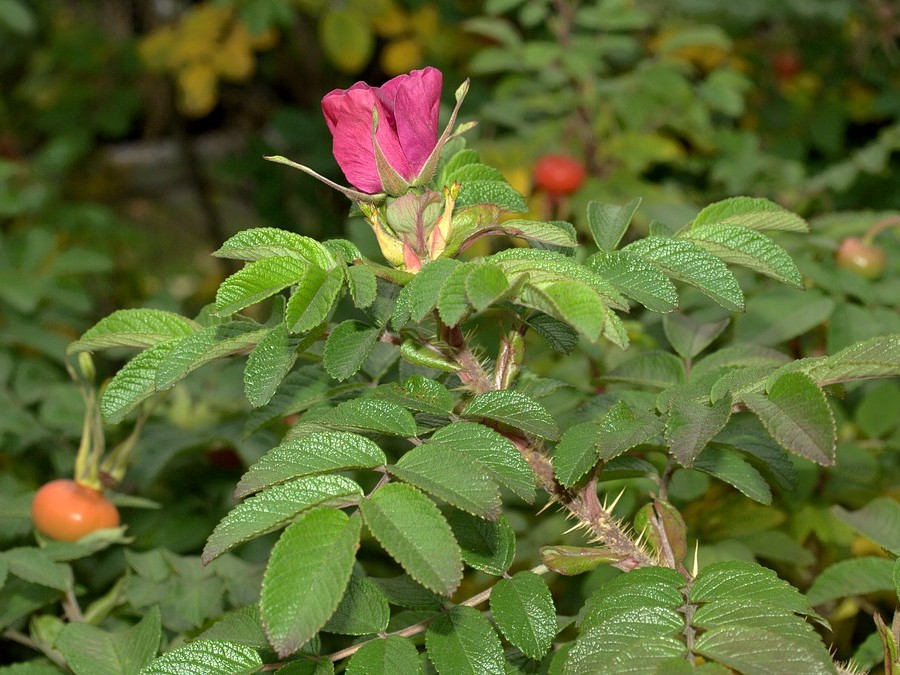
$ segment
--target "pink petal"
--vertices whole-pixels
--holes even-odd
[[[358,83],[346,91],[335,90],[324,97],[322,103],[323,112],[328,126],[333,136],[333,153],[348,182],[361,191],[374,194],[382,191],[382,185],[376,167],[371,137],[372,110],[378,103],[373,89],[362,83]],[[379,131],[379,144],[384,144],[382,138],[383,132]],[[399,149],[399,144],[395,141],[394,145]]]
[[[397,88],[394,100],[394,115],[399,142],[408,163],[409,173],[403,175],[410,180],[417,176],[437,143],[438,137],[439,111],[442,86],[442,72],[432,67],[428,67],[422,70],[413,71]]]

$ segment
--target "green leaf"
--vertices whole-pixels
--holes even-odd
[[[540,660],[549,650],[558,627],[555,608],[549,588],[543,578],[530,571],[520,571],[510,578],[501,579],[494,587],[490,599],[490,608],[495,622],[506,639],[531,659]]]
[[[391,383],[377,387],[370,395],[395,403],[411,410],[440,415],[449,415],[453,410],[455,401],[450,391],[440,383],[423,376],[416,375],[408,377],[401,386],[397,383]]]
[[[244,321],[234,321],[204,328],[190,335],[179,342],[160,365],[156,373],[156,389],[161,390],[170,388],[178,381],[194,370],[212,361],[241,352],[256,345],[270,330],[254,322]]]
[[[169,340],[188,336],[200,328],[196,323],[177,314],[171,312],[153,309],[128,309],[116,311],[101,320],[82,335],[80,339],[70,344],[67,350],[68,354],[119,347],[147,348]]]
[[[684,630],[684,618],[675,610],[684,603],[680,589],[684,579],[674,570],[657,567],[646,567],[637,569],[607,581],[590,597],[583,607],[579,635],[569,652],[562,672],[568,675],[579,675],[583,673],[611,673],[628,672],[624,665],[635,658],[635,649],[646,660],[639,668],[630,669],[636,673],[654,672],[653,661],[683,655],[686,645],[675,637]]]
[[[724,562],[711,564],[701,571],[688,592],[688,602],[700,605],[694,615],[694,624],[704,630],[694,644],[695,651],[709,660],[714,660],[742,672],[789,672],[836,673],[828,651],[812,627],[795,614],[817,618],[806,598],[795,588],[778,578],[774,572],[755,563],[741,562]]]
[[[264,488],[307,475],[353,469],[375,468],[386,464],[387,460],[382,450],[371,440],[358,434],[339,431],[327,431],[287,440],[272,449],[248,469],[236,486],[235,497],[243,497]]]
[[[205,545],[201,558],[203,564],[207,564],[234,546],[285,526],[303,512],[317,506],[332,506],[341,507],[355,503],[363,494],[362,488],[350,479],[339,475],[306,476],[274,486],[259,493],[234,507],[216,526]]]
[[[309,423],[309,430],[319,431],[322,427],[361,432],[372,432],[405,437],[413,437],[418,433],[414,417],[404,408],[392,402],[371,398],[361,398],[344,401],[334,408],[326,411]],[[301,423],[294,427],[295,433],[306,432]]]
[[[177,338],[151,347],[135,356],[120,369],[103,391],[100,402],[100,408],[104,418],[109,422],[114,424],[120,422],[133,410],[156,392],[156,374],[159,367],[184,338]]]
[[[445,444],[425,443],[405,453],[396,464],[388,467],[388,471],[395,476],[427,492],[456,507],[480,517],[495,520],[500,514],[500,496],[498,487],[489,477],[485,469],[477,462]]]
[[[770,371],[787,362],[791,362],[790,358],[782,352],[760,346],[749,344],[732,344],[716,350],[703,357],[694,364],[691,370],[691,377],[699,380],[717,370],[740,368],[769,368]]]
[[[513,562],[515,554],[515,534],[508,522],[502,514],[496,521],[488,521],[455,509],[447,513],[447,518],[455,537],[461,548],[463,560],[469,567],[496,576],[503,575]]]
[[[641,198],[636,198],[622,206],[607,204],[602,204],[596,201],[589,201],[587,208],[587,222],[593,238],[598,247],[602,251],[609,252],[614,250],[627,230],[633,216],[641,202]]]
[[[33,547],[15,547],[0,553],[0,560],[4,561],[9,573],[28,582],[55,589],[64,591],[72,587],[73,579],[71,567],[67,564],[56,562],[43,550]]]
[[[303,260],[291,257],[280,256],[258,260],[247,264],[244,268],[233,274],[222,282],[216,294],[215,311],[218,316],[227,316],[269,297],[296,283],[306,279],[310,276],[323,277],[327,274],[322,269]]]
[[[413,610],[440,610],[443,603],[443,598],[422,586],[407,575],[403,574],[392,578],[368,578],[379,587],[388,599],[389,604]]]
[[[296,281],[296,286],[287,304],[285,311],[285,321],[292,333],[309,331],[318,326],[325,321],[343,285],[343,274],[341,268],[336,268],[326,273],[317,267],[308,266],[306,275]]]
[[[672,453],[682,466],[690,467],[696,458],[707,445],[724,427],[731,415],[731,398],[726,396],[711,405],[707,405],[688,396],[677,396],[672,400],[666,425],[666,441]]]
[[[572,226],[567,223],[546,222],[522,219],[512,219],[501,222],[498,229],[510,236],[517,237],[547,245],[571,248],[577,247],[577,241],[574,235],[574,230],[569,230]]]
[[[840,520],[852,527],[855,531],[865,536],[895,555],[900,555],[900,504],[893,499],[886,497],[879,497],[868,503],[865,507],[853,512],[849,512],[839,505],[832,506],[831,512]]]
[[[505,294],[509,287],[508,280],[500,267],[491,263],[476,264],[467,276],[464,283],[467,295],[473,307],[480,312],[499,299]]]
[[[592,421],[570,426],[562,435],[559,442],[554,450],[553,459],[554,473],[557,479],[563,486],[571,487],[599,461],[597,437],[599,436],[599,425]]]
[[[475,418],[480,417],[503,423],[519,430],[551,440],[559,438],[559,430],[548,410],[542,405],[530,397],[515,391],[505,390],[484,393],[475,396],[466,407],[464,412],[465,416]]]
[[[691,467],[709,474],[733,486],[748,497],[763,504],[770,504],[772,499],[771,488],[759,472],[736,452],[722,448],[709,446],[697,455]]]
[[[357,576],[351,576],[345,593],[335,612],[322,629],[326,632],[348,635],[365,635],[383,632],[387,627],[390,616],[390,610],[387,599],[378,586],[366,578]]]
[[[460,549],[447,522],[432,501],[410,485],[389,482],[360,503],[361,512],[368,528],[383,547],[404,569],[411,577],[427,588],[446,596],[450,595],[458,586],[462,578],[462,557]]]
[[[787,251],[768,237],[746,227],[721,224],[709,224],[693,227],[684,235],[686,239],[700,246],[724,262],[743,266],[787,284],[802,288],[802,276]]]
[[[409,639],[398,636],[390,636],[385,638],[372,640],[363,645],[349,660],[346,671],[347,675],[383,675],[389,673],[403,674],[420,672],[421,666],[416,648]]]
[[[466,291],[466,279],[476,267],[473,262],[456,266],[449,274],[440,288],[437,300],[437,307],[442,321],[449,326],[454,326],[458,324],[469,309]]]
[[[726,329],[730,322],[728,318],[717,321],[703,322],[679,312],[674,312],[663,317],[663,327],[666,336],[675,351],[684,359],[692,359],[707,347]]]
[[[306,341],[304,337],[289,334],[285,323],[279,323],[260,339],[248,358],[244,373],[244,388],[247,399],[255,407],[261,407],[269,402],[284,379],[292,369],[296,361],[301,347]]]
[[[5,24],[6,28],[22,36],[29,36],[33,35],[37,27],[37,22],[31,8],[25,3],[18,0],[3,0],[0,3],[0,24]],[[19,675],[26,675],[24,672]]]
[[[671,353],[659,351],[648,351],[639,354],[625,361],[602,377],[605,381],[621,382],[663,389],[679,384],[683,384],[686,378],[684,366],[681,360]]]
[[[655,437],[663,431],[664,427],[663,419],[647,411],[633,409],[623,401],[619,401],[608,410],[601,420],[577,424],[567,429],[554,451],[553,464],[557,479],[565,486],[572,486],[591,468],[600,460],[608,461]]]
[[[523,277],[527,277],[530,285],[542,287],[561,280],[570,280],[579,281],[591,287],[600,297],[603,303],[613,308],[626,311],[628,307],[627,301],[609,282],[580,263],[565,255],[554,251],[524,248],[510,248],[490,256],[489,261],[500,266],[513,286],[522,283]]]
[[[422,320],[437,305],[442,287],[447,279],[460,264],[457,260],[449,258],[440,258],[437,260],[427,263],[405,287],[401,292],[401,296],[406,296],[411,319],[418,322]]]
[[[711,563],[699,573],[688,594],[688,602],[703,604],[710,602],[733,601],[748,606],[767,607],[814,617],[816,616],[808,600],[797,589],[778,577],[774,571],[755,563],[739,561]]]
[[[322,241],[321,245],[340,262],[347,264],[364,263],[363,255],[357,246],[352,242],[346,239],[335,238]]]
[[[371,268],[365,265],[350,265],[347,269],[347,281],[351,296],[355,307],[362,309],[370,307],[375,302],[377,295],[377,280],[375,275]]]
[[[437,430],[428,442],[448,447],[456,451],[470,456],[482,465],[493,479],[504,485],[528,503],[533,502],[535,490],[534,476],[528,464],[510,440],[495,430],[480,424],[469,422],[455,422]]]
[[[699,246],[683,240],[654,236],[649,236],[629,244],[623,250],[655,265],[671,277],[693,286],[712,299],[728,311],[742,311],[744,307],[743,294],[734,276],[723,262]]]
[[[883,558],[869,556],[842,560],[827,567],[816,577],[806,594],[811,605],[820,605],[829,601],[845,597],[864,595],[870,593],[894,590],[893,574],[895,561]]]
[[[139,675],[185,675],[189,674],[218,675],[238,675],[254,673],[263,665],[262,660],[256,650],[243,644],[219,640],[198,640],[165,653],[142,669]]]
[[[262,649],[268,647],[268,641],[261,624],[258,604],[252,604],[233,611],[227,612],[219,618],[208,628],[198,635],[196,639],[223,640],[238,642]]]
[[[506,671],[503,649],[500,641],[487,619],[477,610],[471,607],[458,605],[432,622],[427,631],[425,640],[428,656],[437,671],[441,675],[504,675]]]
[[[305,513],[286,529],[273,548],[265,573],[261,593],[260,609],[264,627],[272,645],[281,657],[287,656],[295,652],[319,631],[336,609],[347,586],[359,543],[361,520],[357,517],[350,518],[341,511],[328,508],[318,508]]]
[[[737,225],[759,231],[776,230],[795,232],[808,232],[809,226],[802,218],[771,201],[763,198],[735,197],[714,203],[704,208],[696,217],[689,227],[693,228],[708,224],[716,224]]]
[[[504,181],[500,180],[472,180],[462,184],[456,203],[456,208],[461,209],[479,204],[492,204],[506,212],[521,213],[527,212],[528,206],[521,194]]]
[[[527,306],[537,309],[567,323],[591,342],[596,342],[600,336],[608,310],[597,292],[588,285],[576,280],[563,280],[550,283],[545,283],[540,286],[526,285],[520,295],[520,301]]]
[[[900,376],[900,335],[883,335],[851,345],[830,356],[801,359],[786,364],[772,375],[773,379],[786,372],[799,371],[807,374],[821,386],[859,379],[894,377]]]
[[[774,347],[788,340],[808,332],[828,320],[835,308],[835,304],[833,299],[814,289],[801,292],[792,289],[778,288],[750,298],[747,304],[747,312],[735,321],[734,336],[736,341]],[[787,316],[791,317],[790,321],[783,320]]]
[[[275,228],[255,228],[242,231],[227,239],[213,255],[217,257],[251,261],[275,257],[289,257],[315,265],[323,269],[331,269],[336,263],[333,255],[324,245],[313,239],[291,232]]]
[[[323,351],[323,366],[330,376],[338,380],[344,380],[352,376],[360,369],[372,350],[381,332],[380,328],[376,328],[355,320],[346,320],[334,328],[329,335]]]
[[[290,661],[276,671],[280,675],[334,675],[335,671],[333,662],[326,656],[311,657],[304,654],[300,658]]]
[[[96,673],[136,673],[153,660],[157,653],[162,635],[161,619],[158,607],[152,607],[138,623],[128,629],[111,633],[84,622],[74,622],[66,624],[56,641],[55,646],[64,656],[68,665],[76,675],[96,675]]]
[[[801,372],[783,374],[771,384],[766,395],[751,393],[742,394],[741,398],[750,410],[756,414],[772,437],[790,452],[827,466],[833,464],[836,439],[835,422],[823,392],[809,376]]]
[[[567,324],[545,313],[538,312],[528,316],[525,322],[541,336],[554,351],[564,354],[569,354],[577,345],[579,337],[577,332]]]
[[[819,640],[812,635],[799,638],[795,635],[781,633],[761,627],[737,625],[711,630],[700,636],[694,644],[694,651],[704,657],[721,663],[734,671],[744,673],[801,673],[812,675],[821,675],[838,673],[827,651]]]
[[[615,251],[605,252],[601,251],[588,259],[586,264],[589,268],[612,284],[618,291],[643,305],[652,311],[665,314],[674,310],[678,304],[678,295],[675,286],[663,272],[637,255],[624,251]]]
[[[896,417],[884,414],[884,410],[900,410],[900,386],[895,380],[876,383],[866,389],[854,412],[854,421],[865,436],[871,438],[885,438],[900,425],[900,416]]]

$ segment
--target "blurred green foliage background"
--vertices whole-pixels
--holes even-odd
[[[709,201],[740,194],[771,198],[811,220],[814,233],[793,248],[810,288],[804,296],[776,297],[761,286],[734,328],[740,340],[785,350],[797,357],[836,350],[866,336],[900,331],[900,239],[897,227],[883,229],[876,242],[888,252],[888,268],[877,282],[834,268],[833,256],[841,239],[862,234],[900,209],[900,6],[893,0],[353,0],[337,4],[318,0],[0,0],[0,546],[12,545],[31,532],[26,510],[35,487],[52,476],[70,474],[80,434],[82,403],[63,366],[65,344],[115,308],[149,306],[192,314],[205,305],[228,269],[209,255],[230,233],[253,226],[281,227],[319,238],[346,236],[377,258],[368,230],[347,216],[346,200],[310,178],[263,161],[265,154],[283,154],[342,183],[318,104],[324,94],[362,79],[373,84],[429,64],[444,71],[446,95],[465,78],[473,80],[462,118],[480,121],[469,141],[524,194],[535,217],[571,220],[580,230],[587,200],[620,203],[642,196],[642,228],[655,218],[678,227]],[[836,407],[842,440],[836,470],[803,469],[800,491],[769,508],[751,504],[689,476],[674,491],[696,536],[710,543],[709,557],[763,558],[800,586],[829,561],[872,552],[826,511],[835,502],[857,509],[875,496],[897,496],[897,461],[884,453],[900,445],[900,388],[891,381],[854,387]],[[195,554],[230,502],[231,487],[244,466],[278,441],[279,428],[245,437],[239,371],[220,366],[173,390],[148,425],[124,489],[165,505],[164,510],[134,509],[127,518],[137,551],[162,546],[178,554]],[[532,166],[542,154],[561,152],[583,161],[589,177],[577,194],[559,200],[532,188]],[[844,658],[857,650],[856,618],[865,602],[835,607],[836,640]],[[554,377],[575,382],[612,355],[542,363]],[[109,552],[83,581],[97,593],[122,571],[123,556]],[[662,340],[659,318],[634,316],[630,325],[635,345],[652,347]],[[760,333],[754,319],[782,311],[793,302],[792,321],[777,332]],[[727,518],[703,518],[710,510],[757,509],[738,532]],[[129,431],[110,428],[113,439]]]

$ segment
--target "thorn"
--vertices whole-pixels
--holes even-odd
[[[626,489],[623,487],[619,494],[614,500],[610,506],[604,506],[604,510],[609,511],[607,512],[612,512],[619,501],[623,495]]]
[[[587,522],[581,521],[574,525],[562,534],[568,534],[574,531],[588,526]]]
[[[693,564],[692,569],[692,577],[696,578],[699,570],[698,560],[699,544],[699,539],[695,541],[695,551]]]
[[[546,503],[535,515],[539,515],[548,509],[553,503],[557,501],[556,498],[551,495]]]

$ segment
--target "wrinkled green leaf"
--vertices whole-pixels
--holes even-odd
[[[359,541],[361,521],[358,517],[350,518],[341,511],[327,508],[318,508],[305,513],[285,530],[274,547],[265,572],[261,593],[260,607],[263,624],[271,644],[280,656],[287,656],[295,652],[318,632],[335,611],[347,586]]]
[[[462,578],[462,557],[460,549],[447,522],[433,502],[412,486],[399,483],[389,483],[376,490],[372,495],[361,501],[360,506],[366,525],[385,550],[398,562],[411,577],[427,588],[448,596],[455,590]]]

